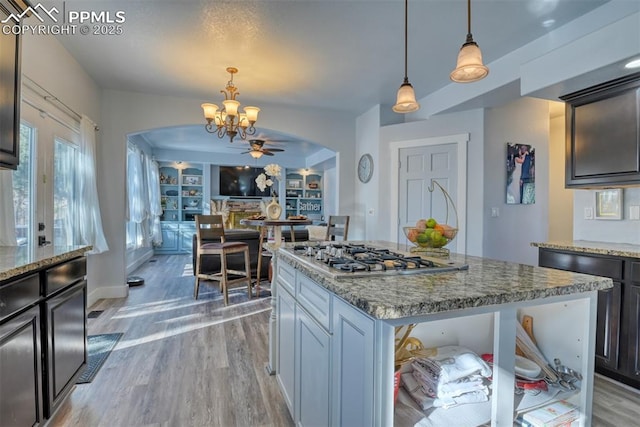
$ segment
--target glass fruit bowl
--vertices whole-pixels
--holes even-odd
[[[453,241],[458,231],[458,229],[446,224],[438,224],[431,228],[425,227],[423,228],[412,226],[403,227],[405,235],[410,242],[416,246],[422,248],[429,248],[433,249],[442,248]]]

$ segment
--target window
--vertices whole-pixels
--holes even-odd
[[[35,161],[35,129],[28,125],[22,123],[20,127],[20,140],[19,165],[16,171],[13,172],[13,193],[17,241],[18,245],[25,245],[33,241],[33,224],[35,199],[34,174],[35,169],[34,165]]]
[[[66,141],[56,138],[54,148],[54,167],[53,171],[54,183],[54,234],[53,241],[55,245],[74,245],[79,243],[79,239],[78,224],[76,220],[78,217],[78,186],[77,181],[78,147]]]

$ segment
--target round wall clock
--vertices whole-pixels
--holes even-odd
[[[361,156],[361,157],[358,163],[358,167],[357,171],[358,177],[361,182],[366,183],[370,180],[373,174],[373,157],[369,154],[365,154]]]

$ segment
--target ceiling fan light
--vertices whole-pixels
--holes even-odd
[[[415,94],[413,87],[406,78],[404,82],[400,87],[397,93],[397,99],[396,103],[392,108],[393,111],[397,113],[408,113],[417,111],[420,107],[419,103],[416,101]]]
[[[253,151],[249,151],[250,156],[254,158],[255,159],[259,159],[264,154],[260,151],[251,150]]]
[[[450,79],[455,82],[462,83],[467,83],[477,81],[482,79],[488,75],[489,69],[483,64],[481,51],[478,45],[473,41],[467,41],[461,48],[458,55],[457,64],[456,68],[450,73]]]
[[[214,119],[218,110],[218,106],[214,104],[208,103],[204,103],[200,106],[204,109],[203,110],[206,121],[210,121]]]
[[[247,106],[243,108],[246,115],[247,120],[251,123],[255,123],[256,122],[258,118],[258,114],[260,110],[260,108],[253,106]]]

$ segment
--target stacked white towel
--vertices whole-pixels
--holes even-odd
[[[437,349],[436,355],[426,358],[415,359],[412,363],[413,372],[402,374],[403,385],[421,407],[425,410],[431,407],[442,407],[446,408],[468,403],[484,402],[488,400],[489,390],[486,384],[486,378],[491,377],[491,369],[483,360],[469,349],[458,346],[444,346]]]

